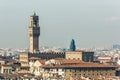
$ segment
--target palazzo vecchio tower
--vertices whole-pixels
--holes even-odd
[[[35,12],[34,15],[30,16],[30,20],[29,33],[29,40],[30,38],[29,49],[30,53],[36,53],[36,51],[39,51],[39,41],[40,31],[39,20],[39,16],[35,15],[37,14]]]

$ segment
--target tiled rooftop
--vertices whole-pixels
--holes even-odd
[[[58,65],[55,64],[54,66],[48,65],[44,65],[41,67],[48,68],[106,68],[104,67],[109,68],[113,68],[111,67],[115,68],[115,66],[113,66],[106,64],[95,63],[89,62],[85,62],[78,60],[63,60],[61,64],[56,64]]]

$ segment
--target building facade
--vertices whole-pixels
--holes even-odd
[[[67,51],[69,52],[66,52],[65,57],[66,59],[77,60],[82,60],[82,52],[71,51]]]
[[[1,66],[1,72],[0,73],[7,74],[11,74],[12,72],[12,66],[11,65],[3,64]]]
[[[94,52],[84,51],[82,53],[82,60],[86,62],[93,62],[94,60]]]
[[[20,59],[19,60],[21,64],[21,66],[28,66],[28,53],[26,52],[21,52],[20,55]]]
[[[77,77],[79,80],[82,76],[83,77],[87,78],[92,79],[97,76],[115,76],[115,67],[108,67],[110,66],[103,67],[105,66],[101,67],[93,67],[95,66],[91,67],[87,66],[82,67],[78,66],[80,67],[75,66],[77,67],[70,67],[65,69],[65,76],[66,80],[70,80],[70,77]]]
[[[82,51],[69,51],[65,53],[65,59],[79,60],[81,60],[87,62],[93,62],[93,57],[94,59],[93,55],[94,57],[94,52]]]

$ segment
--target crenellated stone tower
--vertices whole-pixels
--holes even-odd
[[[39,16],[35,15],[37,14],[35,12],[34,15],[30,16],[30,21],[29,32],[30,44],[28,45],[30,45],[29,49],[30,53],[37,53],[35,52],[39,51],[39,39],[40,33],[39,20]]]

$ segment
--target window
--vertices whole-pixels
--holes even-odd
[[[9,73],[12,73],[12,70],[10,68]]]
[[[110,75],[111,77],[111,72]]]
[[[77,71],[75,68],[75,73]]]
[[[4,69],[3,72],[4,74],[6,71],[6,69]]]

